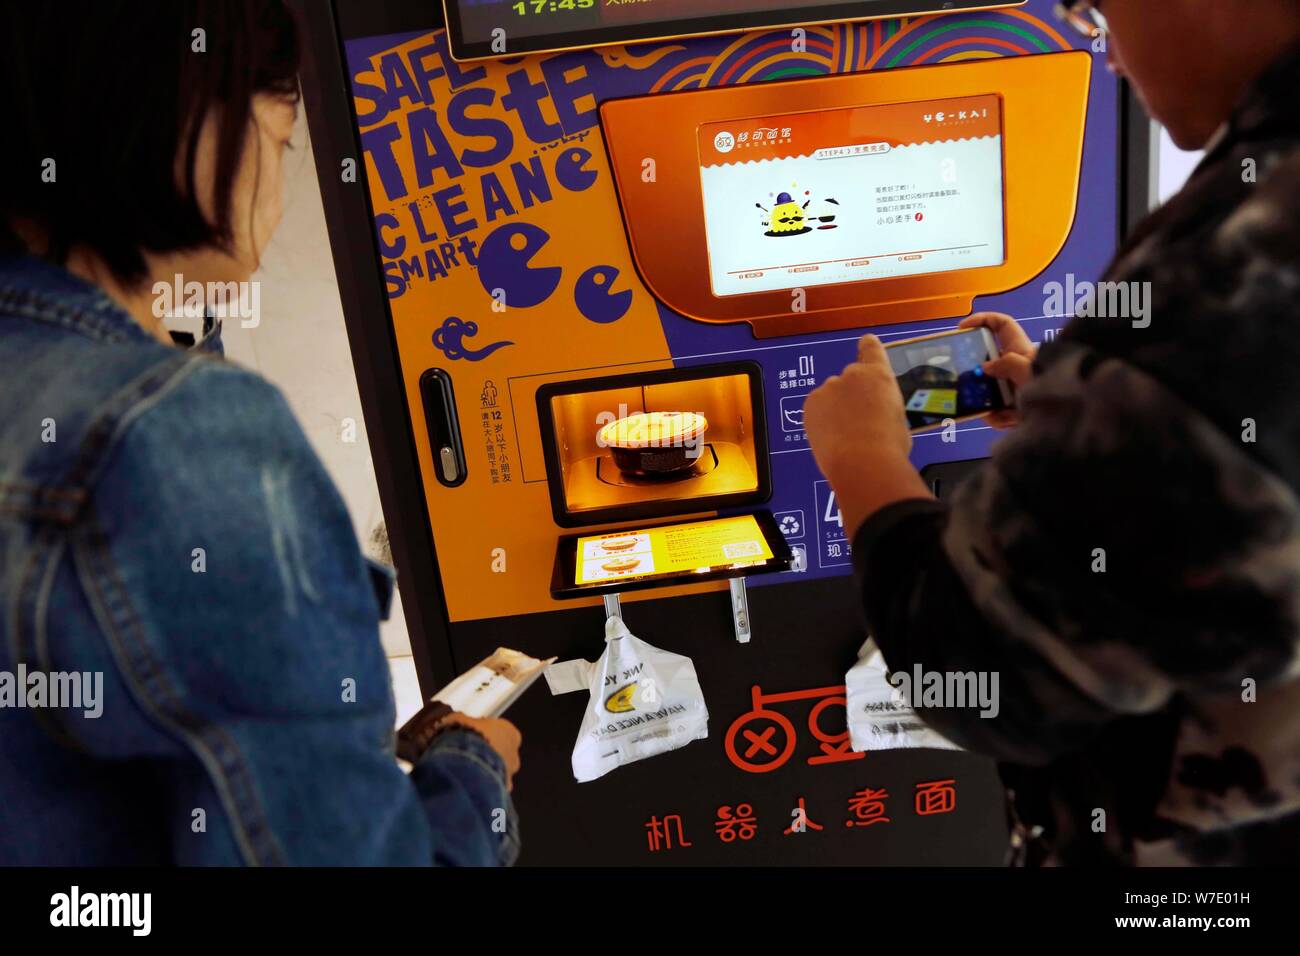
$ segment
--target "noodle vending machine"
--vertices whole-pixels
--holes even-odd
[[[831,489],[816,469],[802,426],[802,402],[822,379],[843,369],[866,327],[890,341],[950,328],[975,307],[1012,313],[1041,341],[1064,321],[1044,308],[1048,286],[1098,277],[1116,247],[1122,218],[1123,91],[1082,37],[1065,35],[1042,0],[928,16],[838,22],[863,6],[908,15],[926,4],[751,3],[753,32],[721,34],[733,18],[687,20],[700,5],[662,4],[672,37],[624,11],[601,20],[592,4],[496,4],[507,21],[504,52],[492,50],[485,3],[448,3],[449,32],[428,0],[300,5],[308,41],[303,90],[354,359],[422,689],[428,694],[501,644],[541,657],[597,659],[607,614],[619,614],[638,638],[693,659],[711,717],[707,738],[579,785],[569,763],[587,697],[531,689],[509,712],[525,737],[516,791],[526,864],[998,864],[1007,835],[995,766],[974,754],[932,750],[853,752],[847,736],[844,676],[864,639],[849,540]],[[994,433],[972,420],[954,435],[919,434],[912,454],[941,492],[989,450]]]

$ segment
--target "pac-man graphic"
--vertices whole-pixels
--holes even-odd
[[[606,698],[605,709],[611,713],[627,713],[636,709],[633,700],[633,696],[637,686],[635,681],[620,688]]]

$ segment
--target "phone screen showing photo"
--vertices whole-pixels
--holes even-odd
[[[896,344],[886,349],[903,397],[909,425],[913,430],[940,425],[946,420],[975,416],[1006,407],[998,382],[983,371],[982,364],[991,358],[983,332],[978,329],[958,334]]]

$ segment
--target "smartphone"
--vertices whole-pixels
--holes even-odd
[[[1013,407],[1014,397],[1010,384],[985,374],[982,365],[1000,354],[995,337],[986,327],[948,332],[893,343],[886,346],[886,351],[903,396],[909,426],[912,431],[922,431],[939,426],[950,420],[959,422]]]

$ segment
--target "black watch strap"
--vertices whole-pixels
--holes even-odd
[[[442,728],[444,720],[453,710],[446,704],[435,700],[428,703],[399,729],[396,736],[396,756],[412,764],[416,763],[428,748],[433,739]]]

